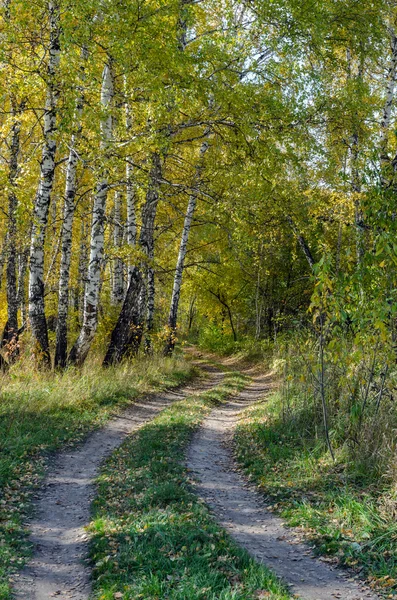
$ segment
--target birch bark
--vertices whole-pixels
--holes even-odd
[[[165,349],[165,354],[172,354],[175,345],[177,322],[179,302],[185,261],[189,236],[197,201],[197,194],[192,194],[189,198],[181,239],[178,257],[175,272],[168,323],[169,333]],[[196,185],[199,186],[201,175],[203,158],[209,147],[208,141],[204,141],[200,150],[200,162],[196,172]]]
[[[35,351],[40,365],[49,368],[51,363],[48,340],[47,324],[45,314],[44,291],[44,246],[48,215],[55,174],[55,167],[56,145],[55,135],[57,116],[57,101],[59,94],[57,79],[60,56],[60,9],[58,0],[48,2],[50,30],[49,56],[47,72],[47,96],[44,117],[44,144],[40,172],[40,182],[35,202],[30,253],[29,302],[29,317],[34,341],[36,346]]]
[[[13,91],[9,93],[13,122],[10,134],[8,173],[9,190],[8,195],[8,228],[6,242],[6,252],[7,256],[6,277],[7,315],[7,323],[5,329],[6,336],[3,336],[3,340],[7,345],[7,351],[9,362],[13,362],[19,353],[18,348],[18,303],[17,280],[17,221],[16,216],[18,201],[16,192],[18,171],[19,171],[20,138],[21,124],[20,118],[25,105],[25,100],[18,101]],[[5,21],[8,25],[11,21],[10,6],[10,0],[6,0],[3,4]],[[9,49],[7,53],[7,62],[13,63],[13,50]],[[6,87],[13,90],[12,77],[7,79]],[[9,43],[5,43],[4,48],[8,47],[13,48]]]
[[[126,232],[127,244],[132,247],[135,247],[136,243],[137,229],[136,205],[135,194],[135,189],[133,175],[133,168],[131,163],[131,159],[127,156],[126,163],[126,193],[127,215]],[[127,102],[125,105],[126,125],[127,135],[132,129],[132,120],[128,104]],[[128,283],[130,281],[134,266],[131,260],[128,261]]]
[[[26,327],[28,319],[28,309],[26,301],[26,277],[28,269],[29,251],[29,247],[27,247],[19,253],[18,270],[18,286],[17,297],[18,307],[20,308],[21,312],[22,327]]]
[[[113,281],[111,297],[111,301],[114,306],[118,306],[123,302],[124,296],[123,265],[122,261],[118,256],[113,261]],[[114,221],[113,242],[115,250],[120,249],[122,242],[121,206],[122,198],[121,191],[116,191],[114,202]]]
[[[61,236],[61,253],[59,287],[58,312],[56,334],[55,367],[65,368],[67,361],[67,324],[69,301],[69,289],[70,271],[72,248],[72,236],[75,205],[77,175],[78,157],[76,146],[81,134],[81,123],[84,101],[84,91],[81,85],[79,95],[76,105],[75,116],[76,130],[71,139],[67,166],[63,215],[63,220]],[[82,62],[81,71],[82,85],[84,80],[85,63],[88,58],[88,49],[83,47],[81,53]]]
[[[155,300],[155,276],[153,267],[154,251],[154,224],[156,215],[159,196],[159,181],[161,177],[161,166],[159,154],[155,153],[152,158],[152,168],[146,202],[143,208],[142,215],[142,225],[140,237],[140,245],[147,257],[146,274],[146,327],[145,350],[149,354],[151,351],[151,333],[153,328],[153,324]],[[145,306],[145,302],[141,299],[141,319],[143,322],[143,313]]]
[[[8,232],[7,271],[6,269],[7,285],[7,315],[8,325],[7,330],[8,356],[9,362],[13,362],[18,354],[18,305],[17,282],[17,229],[16,214],[17,208],[16,181],[18,173],[18,162],[20,147],[20,121],[16,118],[12,128],[9,167],[9,181],[10,189],[8,197],[8,220],[9,218]]]
[[[87,238],[88,228],[83,217],[81,221],[80,238],[80,247],[78,267],[78,287],[75,302],[75,307],[78,313],[79,319],[82,323],[84,311],[84,306],[85,286],[87,278],[88,249],[88,242]]]
[[[161,161],[158,153],[153,153],[152,158],[152,164],[146,200],[142,210],[142,222],[139,240],[139,245],[145,255],[147,260],[139,266],[135,266],[131,271],[129,285],[119,318],[112,333],[110,343],[104,361],[105,366],[119,362],[129,350],[134,353],[138,350],[142,336],[144,316],[144,309],[146,305],[147,293],[144,277],[145,269],[149,268],[154,246],[154,226],[159,196],[159,182],[161,178]]]
[[[394,102],[395,89],[397,76],[397,37],[395,31],[390,30],[391,58],[387,79],[386,90],[386,98],[382,116],[380,140],[380,154],[381,162],[383,167],[389,163],[388,148],[388,140],[390,125],[393,102]]]
[[[147,354],[152,354],[152,344],[151,335],[153,330],[154,322],[155,300],[155,275],[153,266],[149,263],[147,270],[146,278],[147,286],[147,299],[146,322],[145,352]],[[154,253],[155,252],[151,251],[148,257],[151,264],[154,258]]]
[[[104,252],[104,236],[105,210],[108,191],[108,179],[107,166],[105,165],[101,171],[94,200],[92,225],[91,231],[90,253],[87,279],[85,289],[83,322],[79,337],[70,352],[68,361],[82,366],[87,356],[97,328],[98,320],[98,307],[101,277],[101,270]],[[101,94],[101,103],[104,115],[101,121],[101,149],[104,154],[105,163],[112,137],[113,125],[113,119],[110,111],[114,95],[114,89],[112,69],[109,59],[103,70]]]

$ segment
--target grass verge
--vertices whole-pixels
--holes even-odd
[[[97,366],[87,365],[83,371],[71,369],[62,374],[39,373],[27,365],[19,365],[3,378],[0,407],[0,600],[9,600],[11,596],[10,585],[13,579],[13,574],[24,562],[29,555],[29,546],[23,523],[29,511],[31,494],[43,476],[47,456],[50,452],[76,444],[90,431],[104,424],[117,406],[118,410],[143,394],[170,387],[174,387],[191,377],[194,371],[191,365],[180,358],[169,359],[153,358],[149,360],[139,360],[104,370]]]
[[[353,569],[362,576],[367,578],[372,586],[390,598],[397,596],[397,546],[396,499],[382,481],[375,481],[364,473],[355,471],[354,466],[347,463],[343,447],[336,451],[336,462],[332,462],[323,440],[315,436],[310,426],[306,426],[293,414],[283,416],[280,394],[276,393],[269,398],[256,404],[245,411],[244,418],[237,428],[235,438],[237,459],[248,475],[263,491],[270,503],[270,509],[280,514],[288,525],[302,528],[318,554],[325,555],[327,560]]]
[[[235,372],[226,374],[224,381],[214,389],[174,404],[124,443],[109,459],[99,481],[98,495],[94,505],[94,519],[90,527],[92,535],[91,554],[94,565],[94,598],[105,600],[121,599],[126,600],[251,600],[260,598],[287,600],[288,596],[273,576],[263,567],[255,563],[243,550],[239,549],[225,532],[216,525],[205,506],[191,491],[187,472],[181,460],[193,431],[212,408],[243,387],[246,378]]]

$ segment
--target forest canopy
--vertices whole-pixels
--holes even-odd
[[[247,337],[274,339],[285,331],[303,327],[307,335],[324,337],[329,352],[337,353],[340,335],[383,351],[386,364],[394,358],[396,245],[395,238],[395,88],[397,61],[396,7],[392,1],[261,2],[211,1],[63,2],[5,0],[1,12],[1,69],[2,91],[1,130],[1,283],[4,369],[28,346],[41,366],[83,364],[92,346],[104,354],[104,364],[113,364],[143,348],[149,354],[154,347],[170,354],[181,333],[234,346]]]

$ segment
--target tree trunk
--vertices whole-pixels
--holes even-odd
[[[188,332],[190,333],[191,330],[193,325],[194,318],[196,313],[195,308],[196,296],[193,296],[193,297],[190,302],[189,306],[188,319]]]
[[[105,210],[108,191],[108,176],[107,167],[103,167],[101,172],[94,201],[88,273],[85,289],[83,322],[80,334],[69,355],[69,362],[82,366],[87,356],[97,328],[98,320],[98,308],[101,277],[101,270],[104,252],[104,236]],[[112,137],[112,116],[110,112],[114,94],[113,78],[110,61],[104,67],[102,80],[101,103],[105,114],[101,122],[101,148],[105,153],[105,160]]]
[[[58,311],[56,335],[55,367],[65,368],[67,361],[67,323],[69,303],[69,289],[70,271],[72,248],[72,236],[76,194],[78,155],[76,149],[76,145],[81,134],[81,123],[84,101],[84,91],[81,85],[79,96],[77,100],[75,113],[76,131],[72,136],[67,166],[62,228],[61,237],[61,254],[59,288]],[[85,63],[88,58],[88,49],[84,46],[81,52],[82,63],[81,68],[81,78],[83,83],[84,79]]]
[[[13,362],[18,355],[18,304],[17,281],[17,225],[16,221],[17,199],[15,188],[18,171],[18,160],[20,148],[20,122],[18,119],[13,123],[10,150],[9,177],[10,191],[8,197],[8,215],[9,219],[8,232],[7,269],[6,273],[7,279],[7,314],[8,326],[7,335],[8,351],[7,351],[9,362]]]
[[[218,293],[212,292],[214,291],[209,290],[210,293],[216,298],[217,298],[220,303],[224,308],[224,310],[222,316],[222,330],[223,328],[223,323],[225,319],[226,314],[227,314],[229,318],[229,322],[231,327],[233,336],[233,339],[236,343],[237,339],[237,333],[234,325],[233,318],[230,306],[224,299],[224,298],[219,290]]]
[[[312,254],[310,249],[303,235],[299,231],[294,222],[291,216],[288,215],[286,218],[292,229],[304,254],[307,261],[309,265],[312,271],[314,266],[315,262]]]
[[[56,336],[55,367],[65,367],[67,356],[67,326],[69,291],[69,284],[72,242],[73,217],[74,217],[76,186],[76,172],[78,159],[73,147],[73,140],[69,156],[66,179],[66,184],[64,210],[62,230],[62,238],[59,289],[58,314]]]
[[[123,302],[124,296],[123,265],[122,260],[117,256],[113,261],[113,282],[111,294],[111,301],[114,306],[118,306]],[[115,194],[114,207],[114,222],[113,241],[116,252],[121,247],[122,241],[121,207],[121,203],[122,195],[118,190]]]
[[[155,276],[153,267],[149,266],[147,270],[147,303],[146,326],[145,349],[145,354],[152,354],[152,347],[151,334],[153,330],[154,321],[155,299]],[[153,260],[153,253],[148,259]]]
[[[144,284],[141,270],[136,266],[131,273],[129,285],[122,309],[115,327],[112,332],[111,339],[103,364],[105,367],[120,362],[129,350],[134,353],[138,350],[142,334],[142,324],[140,316],[140,297]]]
[[[127,156],[126,163],[126,193],[127,215],[126,230],[127,244],[131,247],[135,247],[136,243],[137,229],[135,190],[133,176],[133,168],[130,160]],[[127,135],[132,129],[132,120],[127,102],[125,106],[126,122]],[[133,261],[129,259],[128,264],[128,283],[134,268]]]
[[[182,280],[189,236],[197,201],[197,194],[192,194],[189,198],[180,245],[178,257],[175,271],[174,280],[168,323],[169,333],[166,344],[165,350],[165,354],[172,354],[175,345],[177,324],[178,311]],[[208,141],[204,141],[200,150],[200,163],[196,171],[196,184],[199,186],[202,169],[202,160],[209,147]]]
[[[262,331],[262,323],[263,301],[263,294],[261,290],[261,269],[263,250],[263,239],[261,245],[258,268],[256,287],[255,302],[255,310],[256,314],[255,325],[255,339],[258,340],[260,339]]]
[[[83,217],[81,223],[80,243],[80,247],[78,269],[78,284],[75,302],[76,309],[78,313],[79,322],[81,323],[83,319],[84,309],[85,283],[86,285],[87,275],[88,249],[86,234],[87,228]]]
[[[44,117],[44,144],[41,164],[40,181],[35,203],[30,254],[29,303],[29,316],[35,347],[35,352],[40,365],[50,369],[51,361],[49,349],[47,325],[45,314],[44,291],[44,246],[48,215],[55,174],[55,167],[56,145],[55,135],[57,115],[57,101],[59,93],[57,82],[57,75],[60,59],[60,8],[57,0],[48,2],[50,25],[50,34],[49,57],[47,77],[47,96]]]
[[[154,226],[159,196],[159,183],[161,176],[161,163],[159,154],[155,152],[152,156],[152,166],[146,200],[142,210],[142,221],[139,242],[140,247],[147,258],[146,266],[143,262],[139,267],[135,266],[132,270],[127,292],[119,318],[112,333],[110,343],[103,364],[107,366],[119,362],[128,351],[135,353],[139,348],[142,336],[144,316],[144,311],[146,303],[146,288],[144,278],[144,272],[151,266],[149,262],[154,250]]]
[[[365,252],[365,242],[364,237],[365,231],[364,216],[359,197],[361,193],[361,184],[360,175],[358,167],[359,149],[359,141],[357,133],[354,133],[352,137],[352,147],[351,151],[352,161],[351,173],[352,179],[352,189],[355,196],[354,202],[355,212],[354,218],[356,233],[356,243],[357,265],[361,265]]]
[[[382,115],[380,141],[380,153],[381,165],[383,168],[388,166],[390,163],[388,152],[389,133],[392,109],[394,101],[395,89],[397,74],[397,37],[393,29],[390,33],[391,53],[391,59],[388,74],[386,88],[386,99]],[[387,180],[384,173],[382,173],[382,183],[385,184]]]
[[[28,268],[29,251],[29,247],[27,247],[19,254],[18,275],[18,288],[17,297],[18,307],[20,308],[21,312],[22,327],[26,326],[28,319],[28,310],[26,302],[26,276]]]
[[[364,236],[365,232],[364,217],[360,199],[361,191],[361,178],[359,168],[360,145],[359,144],[359,132],[355,126],[351,138],[351,148],[350,146],[351,162],[350,168],[351,176],[351,186],[353,194],[353,199],[355,210],[355,214],[354,218],[356,234],[356,245],[357,265],[361,266],[365,251],[365,241]],[[347,52],[348,72],[348,80],[352,78],[352,58],[349,48]],[[362,80],[364,69],[363,59],[361,58],[357,73],[355,77],[358,82]]]

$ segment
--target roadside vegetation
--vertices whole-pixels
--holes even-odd
[[[389,382],[385,389],[376,385],[376,378],[382,379],[382,371],[378,366],[386,355],[374,346],[366,348],[373,361],[365,360],[357,347],[342,339],[337,353],[344,351],[345,369],[337,370],[332,362],[333,347],[325,351],[322,374],[318,361],[318,340],[311,338],[299,342],[298,335],[290,335],[274,347],[273,369],[278,380],[278,390],[246,411],[235,435],[236,456],[241,466],[266,497],[272,510],[282,516],[290,526],[301,528],[303,536],[311,541],[317,553],[324,556],[327,561],[350,568],[361,577],[368,579],[371,585],[391,598],[397,596],[397,497],[395,459],[395,436],[397,415]],[[326,402],[327,421],[324,425],[324,398]],[[322,375],[324,386],[321,390]]]
[[[172,405],[123,444],[108,461],[100,478],[99,493],[94,505],[94,518],[90,528],[92,535],[91,556],[94,563],[94,597],[100,600],[164,599],[177,600],[253,600],[259,598],[287,600],[289,596],[267,569],[255,563],[243,550],[239,549],[224,531],[216,525],[205,506],[192,491],[188,473],[181,459],[194,430],[211,409],[244,386],[246,378],[237,372],[226,373],[224,381],[215,388]]]
[[[134,401],[138,396],[178,385],[195,375],[195,368],[181,357],[167,358],[153,357],[149,360],[144,358],[104,370],[98,361],[92,360],[87,363],[82,371],[72,368],[60,373],[39,372],[28,358],[22,360],[10,369],[9,374],[1,376],[0,431],[0,600],[11,599],[10,585],[15,570],[23,564],[30,552],[24,521],[30,510],[30,502],[35,489],[42,479],[48,459],[53,451],[73,446],[84,438],[90,431],[103,425],[113,414]]]

